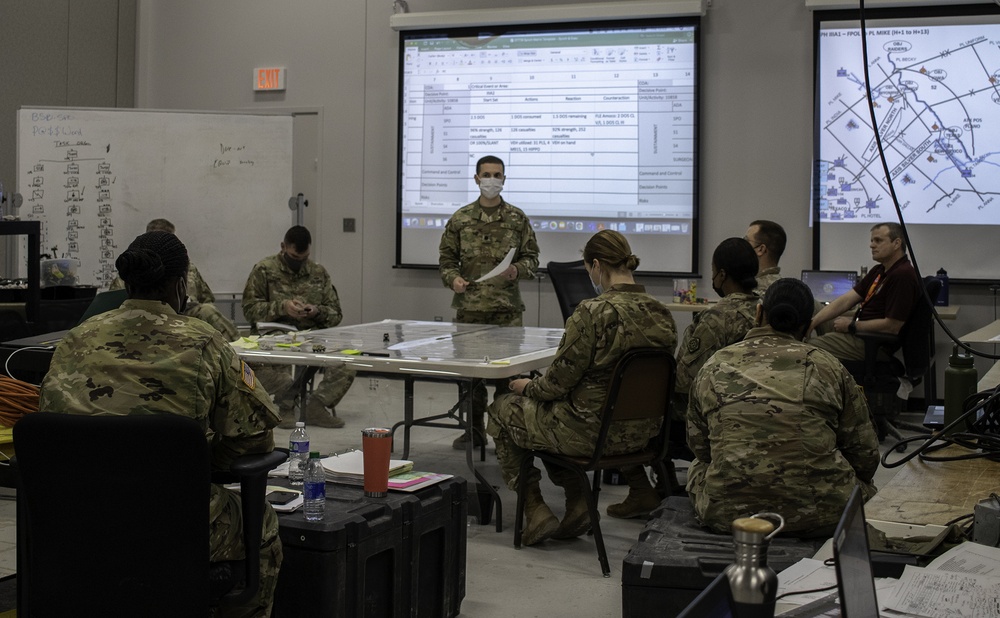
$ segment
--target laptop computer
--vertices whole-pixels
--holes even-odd
[[[879,616],[877,600],[868,543],[861,491],[859,486],[855,486],[833,536],[833,550],[838,591],[827,596],[780,614],[784,618],[814,618],[823,617],[870,618]],[[681,617],[709,616],[715,618],[726,618],[737,615],[727,576],[723,572],[681,613]]]
[[[857,282],[857,273],[850,271],[805,270],[801,271],[801,281],[809,287],[816,301],[821,303],[828,304],[853,288]]]

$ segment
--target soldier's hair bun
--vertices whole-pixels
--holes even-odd
[[[602,230],[590,238],[583,251],[584,260],[590,264],[594,259],[613,268],[626,268],[633,271],[639,266],[639,258],[632,254],[628,241],[622,234],[614,230]]]
[[[116,260],[116,266],[122,279],[130,283],[138,281],[153,283],[161,281],[164,277],[165,267],[158,254],[148,249],[137,248],[125,250]]]
[[[799,280],[790,278],[783,278],[778,280],[768,288],[763,301],[763,310],[766,315],[768,324],[778,332],[798,335],[801,330],[811,322],[814,306],[814,298],[808,286]]]
[[[116,260],[116,266],[122,279],[131,289],[141,292],[160,288],[170,279],[176,277],[186,277],[189,263],[186,247],[171,232],[155,231],[139,235]]]

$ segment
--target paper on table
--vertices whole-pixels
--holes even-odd
[[[934,618],[939,618],[995,616],[997,599],[1000,588],[1000,578],[972,574],[923,569],[907,565],[895,589],[883,605],[890,610]]]
[[[993,576],[1000,576],[1000,548],[987,546],[977,543],[961,543],[933,560],[925,569],[930,570],[935,570]]]
[[[517,247],[512,247],[501,262],[494,268],[486,274],[475,280],[477,282],[481,282],[499,275],[507,269],[511,264]]]

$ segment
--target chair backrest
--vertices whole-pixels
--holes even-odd
[[[546,269],[553,284],[564,322],[570,317],[578,304],[583,300],[597,296],[591,281],[584,267],[583,259],[571,262],[547,262]]]
[[[900,331],[900,343],[906,374],[911,377],[922,376],[929,365],[931,356],[934,352],[933,335],[933,320],[932,309],[925,298],[921,296],[914,307],[911,315]],[[923,284],[926,292],[931,301],[937,298],[942,286],[941,280],[932,276],[928,276],[923,279]]]
[[[127,298],[127,291],[123,289],[119,290],[111,290],[98,293],[84,312],[80,317],[78,323],[82,323],[91,317],[111,310],[119,307]]]
[[[676,363],[670,348],[633,348],[625,353],[618,362],[612,375],[601,416],[602,422],[594,455],[595,461],[602,457],[608,433],[615,422],[646,419],[662,419],[659,445],[666,449],[666,433],[668,429],[669,409],[675,381]]]
[[[25,616],[94,615],[193,616],[207,614],[209,605],[209,528],[210,456],[204,432],[195,420],[175,415],[101,416],[37,413],[23,417],[13,429],[18,475],[18,574],[21,603]]]

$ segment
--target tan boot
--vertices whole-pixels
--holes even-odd
[[[639,518],[646,518],[652,510],[660,506],[661,500],[657,492],[650,484],[644,468],[640,465],[621,469],[622,474],[626,476],[629,487],[629,494],[623,502],[607,506],[606,512],[609,516],[622,519]]]
[[[306,408],[306,426],[330,428],[343,428],[345,424],[343,420],[336,416],[335,411],[327,409],[325,405],[315,397],[308,401]]]
[[[538,481],[534,481],[528,486],[525,497],[524,528],[522,534],[522,544],[528,546],[537,544],[552,536],[559,526],[559,521],[543,500]]]
[[[570,539],[578,537],[588,531],[592,526],[584,488],[580,484],[579,479],[571,473],[564,475],[553,476],[553,481],[564,489],[566,498],[565,514],[552,538],[559,539]]]
[[[484,414],[472,414],[473,428],[473,447],[476,448],[486,445],[487,441],[484,423]],[[455,450],[465,450],[467,442],[467,433],[464,432],[454,440],[452,445]]]

